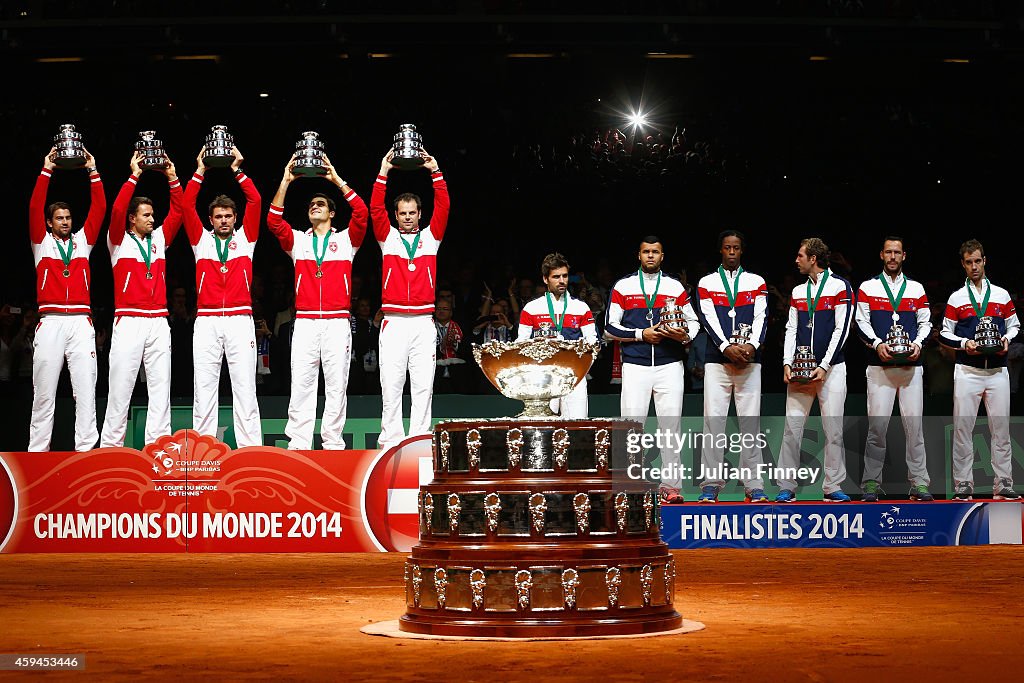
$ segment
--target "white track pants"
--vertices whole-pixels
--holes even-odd
[[[201,316],[196,318],[193,338],[194,386],[193,428],[202,435],[217,436],[219,387],[222,359],[226,356],[232,389],[233,419],[236,443],[239,448],[250,446],[262,445],[260,416],[255,387],[256,364],[255,330],[252,316],[247,315]]]
[[[170,434],[170,395],[171,353],[170,331],[167,319],[163,317],[144,317],[122,316],[115,319],[111,338],[108,400],[101,440],[101,447],[121,447],[124,443],[128,413],[133,389],[139,373],[140,365],[144,365],[148,398],[145,438],[146,444],[151,444],[161,436]]]
[[[723,463],[724,451],[718,435],[727,434],[727,418],[731,400],[735,398],[740,434],[745,436],[740,453],[740,470],[749,474],[742,480],[746,489],[764,488],[763,480],[758,475],[758,466],[763,463],[762,454],[756,440],[760,431],[761,387],[761,366],[758,362],[741,365],[728,363],[707,363],[705,367],[704,386],[704,430],[711,438],[705,440],[702,450],[701,462],[705,472],[716,470]],[[700,486],[724,486],[725,480],[709,479],[701,482]]]
[[[351,349],[351,321],[347,318],[323,319],[297,318],[294,323],[291,354],[291,388],[287,423],[285,432],[289,439],[289,450],[312,450],[320,368],[323,368],[325,388],[325,403],[321,426],[322,441],[324,450],[343,450],[347,447],[342,436],[347,412],[347,388]]]
[[[671,434],[679,435],[684,392],[684,367],[682,361],[656,366],[645,366],[629,363],[622,363],[622,386],[620,404],[623,417],[637,419],[643,422],[648,415],[652,395],[658,420],[658,429],[669,430]],[[661,452],[661,468],[672,467],[678,472],[680,461],[679,453],[672,449],[666,449]],[[663,480],[662,483],[669,487],[682,488],[681,477],[673,480]]]
[[[381,450],[395,445],[406,438],[402,420],[402,395],[407,371],[410,378],[411,403],[409,436],[413,436],[430,433],[431,408],[434,374],[436,366],[436,329],[431,315],[407,315],[388,313],[383,320],[379,337],[379,357],[382,392],[382,406],[381,431],[378,443]]]
[[[973,471],[974,454],[973,434],[980,402],[984,400],[989,422],[991,462],[994,480],[1010,479],[1012,484],[1011,446],[1009,434],[1009,412],[1010,402],[1009,375],[1006,367],[986,369],[976,368],[957,363],[954,370],[954,437],[952,451],[954,482],[974,482]]]
[[[588,399],[588,386],[586,377],[584,377],[576,387],[568,394],[558,399],[551,399],[550,404],[551,410],[563,418],[570,419],[587,419],[589,410]]]
[[[923,430],[923,368],[919,366],[868,366],[866,372],[867,386],[868,432],[865,448],[863,482],[870,480],[880,481],[886,456],[886,436],[895,398],[899,397],[900,411],[906,437],[906,461],[911,485],[929,485]]]
[[[34,338],[33,351],[33,380],[34,392],[28,450],[34,452],[50,450],[54,418],[56,392],[63,363],[67,360],[75,401],[75,450],[80,452],[92,449],[98,438],[96,414],[96,389],[97,371],[95,331],[89,317],[84,315],[47,315],[41,319]]]
[[[818,398],[826,444],[824,450],[824,470],[823,493],[827,495],[840,489],[846,477],[845,452],[843,441],[843,421],[847,391],[847,372],[845,363],[840,363],[830,369],[824,381],[804,384],[793,382],[788,385],[786,405],[786,419],[782,445],[778,461],[778,468],[794,469],[800,467],[801,445],[805,423],[815,398]],[[780,479],[776,482],[781,489],[797,490],[798,482],[792,479]]]

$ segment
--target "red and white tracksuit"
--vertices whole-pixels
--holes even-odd
[[[91,319],[89,255],[97,240],[106,208],[106,201],[99,173],[90,173],[90,209],[82,230],[73,233],[67,241],[59,241],[47,228],[45,210],[46,198],[51,172],[44,168],[37,179],[29,207],[29,230],[37,277],[37,298],[40,317],[33,344],[33,383],[34,391],[28,451],[46,451],[50,449],[57,387],[60,374],[66,357],[76,404],[75,433],[75,451],[87,451],[94,447],[98,437],[95,402],[95,389],[97,374],[95,334]],[[70,253],[70,262],[66,267],[60,249]]]
[[[589,342],[597,342],[596,328],[592,312],[587,304],[580,300],[572,298],[566,291],[564,320],[561,320],[561,338],[568,340],[584,339]],[[552,329],[556,329],[556,320],[552,320],[546,296],[542,296],[525,304],[521,312],[518,330],[517,341],[529,340],[543,323],[549,323]],[[587,379],[585,375],[571,392],[559,399],[551,399],[550,409],[564,418],[577,419],[586,419],[589,413]],[[552,303],[556,318],[561,317],[563,302],[552,294]]]
[[[235,174],[246,199],[242,228],[225,241],[206,229],[194,207],[204,178],[196,172],[185,190],[183,214],[185,228],[196,262],[197,314],[193,338],[194,384],[193,428],[202,435],[217,436],[218,394],[222,359],[226,357],[232,387],[233,419],[236,444],[240,448],[262,444],[260,415],[256,394],[256,342],[251,303],[252,261],[254,247],[258,237],[261,212],[261,198],[252,180],[242,173]],[[218,246],[228,254],[222,264]]]
[[[347,228],[339,231],[333,228],[327,235],[318,238],[318,246],[324,255],[320,267],[321,277],[315,277],[318,270],[312,228],[298,234],[283,218],[283,208],[271,204],[267,225],[292,259],[295,267],[296,316],[293,329],[291,356],[291,388],[286,433],[291,451],[312,449],[319,371],[323,367],[325,386],[325,404],[321,427],[323,449],[342,450],[346,448],[343,433],[347,409],[347,386],[352,341],[350,315],[353,258],[362,244],[366,232],[368,215],[365,202],[351,189],[344,197],[353,211]],[[330,238],[325,248],[323,240]]]
[[[138,180],[133,174],[124,184],[113,205],[107,239],[113,270],[115,317],[111,339],[108,401],[101,439],[101,447],[121,447],[124,443],[129,405],[140,366],[144,364],[148,398],[145,438],[147,445],[170,433],[170,388],[171,350],[166,297],[166,246],[172,242],[181,224],[182,189],[177,178],[169,182],[170,210],[163,224],[153,230],[150,243],[126,229],[127,210]],[[148,269],[142,254],[147,247],[150,253],[150,265]]]
[[[400,232],[390,224],[390,217],[385,204],[387,176],[377,176],[371,200],[374,233],[383,253],[382,309],[385,313],[379,337],[379,358],[383,405],[380,437],[378,443],[383,450],[407,438],[402,423],[402,395],[407,370],[410,376],[411,400],[409,436],[429,433],[433,382],[435,368],[436,330],[432,320],[437,282],[437,254],[445,232],[449,211],[449,196],[443,176],[439,171],[433,173],[434,205],[430,225],[419,232],[419,241],[412,259],[408,255]],[[405,235],[407,242],[412,243],[416,235]]]

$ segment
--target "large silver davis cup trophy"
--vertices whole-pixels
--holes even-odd
[[[423,148],[422,137],[416,130],[416,126],[412,124],[401,124],[399,132],[394,137],[394,156],[391,163],[397,168],[404,170],[412,170],[421,167],[424,163],[421,153]]]
[[[328,175],[324,160],[324,144],[320,139],[319,133],[314,131],[307,131],[302,133],[302,139],[295,143],[296,158],[291,170],[297,175],[310,176],[323,176]]]
[[[583,339],[571,341],[547,338],[536,338],[518,342],[501,342],[496,340],[481,345],[473,344],[473,356],[491,383],[506,397],[523,401],[525,408],[518,418],[549,418],[554,416],[549,404],[551,399],[562,397],[571,392],[586,375],[600,350],[600,342],[588,342]]]
[[[798,346],[796,352],[793,363],[791,367],[790,380],[794,382],[803,383],[810,382],[818,365],[810,346]]]
[[[889,349],[890,353],[896,361],[902,361],[908,358],[913,352],[912,341],[902,325],[896,323],[891,328],[887,334],[885,342]]]
[[[62,124],[53,139],[55,148],[51,160],[57,167],[65,169],[72,169],[84,167],[85,162],[85,152],[81,134],[76,131],[74,124]]]
[[[980,318],[975,332],[974,339],[977,345],[979,352],[986,354],[996,353],[1002,350],[1002,337],[997,326],[991,316],[985,316]]]
[[[661,309],[660,322],[667,327],[676,328],[685,327],[686,323],[683,308],[676,306],[676,298],[668,297],[665,302],[665,306]]]
[[[749,343],[752,332],[752,326],[745,323],[738,323],[735,330],[732,333],[729,339],[729,343],[733,345],[744,345]]]
[[[234,160],[232,150],[234,146],[233,136],[228,131],[225,125],[214,125],[205,139],[205,153],[203,159],[204,165],[211,168],[222,167],[230,167]]]
[[[156,131],[139,131],[140,140],[135,143],[135,148],[143,157],[140,166],[144,169],[161,169],[166,168],[168,164],[162,141],[156,138]]]

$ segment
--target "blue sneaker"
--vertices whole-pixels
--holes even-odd
[[[847,502],[851,502],[851,498],[841,490],[838,490],[831,493],[824,495],[823,500],[826,502],[839,502],[843,503]]]
[[[774,503],[791,503],[796,502],[797,498],[795,492],[792,490],[786,489],[782,489],[778,494],[775,499]]]
[[[702,491],[697,500],[698,503],[718,503],[719,487],[713,485],[709,485],[702,487]]]
[[[769,500],[763,489],[758,488],[754,489],[751,489],[746,492],[746,500],[750,503],[767,503]]]

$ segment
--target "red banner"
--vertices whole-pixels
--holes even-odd
[[[290,451],[264,446],[234,450],[213,438],[186,429],[146,447],[143,451],[123,448],[99,449],[85,453],[0,453],[0,552],[334,552],[407,551],[417,541],[417,490],[432,478],[429,436],[415,437],[388,451]]]

